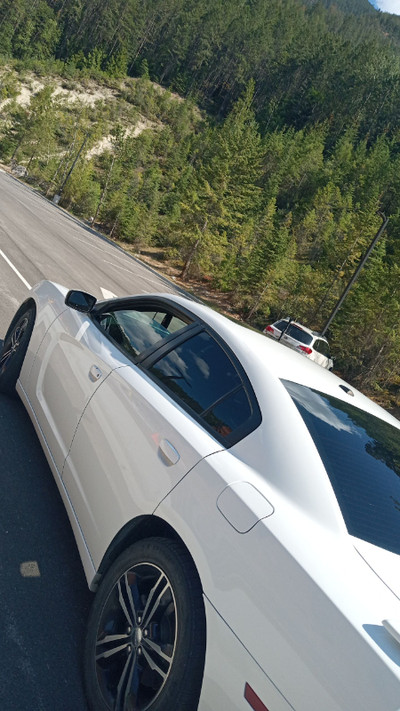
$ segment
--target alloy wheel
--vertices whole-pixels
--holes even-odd
[[[29,326],[29,319],[26,314],[17,324],[16,326],[5,343],[0,359],[0,370],[4,370],[8,365],[10,361],[17,352],[20,345]]]
[[[160,693],[169,675],[174,656],[177,631],[177,617],[175,599],[171,584],[164,572],[153,563],[141,563],[132,567],[121,576],[111,591],[104,605],[97,634],[96,651],[96,672],[100,690],[107,707],[115,711],[144,711],[150,707]]]

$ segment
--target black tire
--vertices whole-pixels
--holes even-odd
[[[17,380],[19,376],[32,332],[35,319],[35,308],[32,306],[26,306],[17,313],[12,321],[6,334],[0,356],[0,392],[10,395],[14,393]]]
[[[90,615],[85,646],[84,668],[87,699],[91,711],[197,711],[204,666],[205,646],[205,615],[201,586],[197,573],[187,552],[178,542],[163,538],[149,538],[132,545],[112,564],[97,592]]]

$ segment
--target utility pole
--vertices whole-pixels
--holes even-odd
[[[381,225],[356,269],[353,275],[349,281],[342,294],[339,298],[330,315],[321,332],[321,336],[325,334],[334,318],[339,310],[348,294],[358,277],[361,270],[365,264],[377,242],[385,230],[389,220],[383,213],[379,213],[382,219],[382,225]]]

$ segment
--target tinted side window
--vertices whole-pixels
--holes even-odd
[[[313,348],[319,353],[329,358],[330,356],[330,352],[328,344],[324,341],[320,339],[317,339],[314,343]]]
[[[128,309],[113,310],[98,315],[98,322],[103,331],[109,336],[130,356],[136,357],[149,348],[187,325],[183,320],[165,311]]]
[[[232,361],[212,336],[205,332],[200,332],[182,343],[162,357],[149,368],[149,372],[155,377],[185,405],[197,415],[221,437],[226,437],[250,418],[252,414],[252,409],[240,375]]]
[[[174,333],[182,328],[185,324],[182,319],[176,316],[161,311],[155,312],[149,312],[149,316],[155,321],[159,323],[165,327],[170,334]]]
[[[239,428],[251,415],[251,407],[245,389],[242,387],[233,393],[229,394],[221,401],[217,403],[204,413],[204,419],[221,437],[226,437]]]

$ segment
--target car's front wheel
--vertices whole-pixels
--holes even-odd
[[[33,306],[28,306],[15,316],[6,334],[0,356],[0,392],[10,394],[14,392],[17,380],[19,376],[25,355],[27,350],[35,319],[35,310]]]
[[[187,552],[178,542],[163,538],[150,538],[131,545],[115,562],[105,576],[96,595],[89,620],[85,651],[85,681],[89,706],[94,711],[192,711],[197,709],[204,664],[205,646],[205,615],[201,588],[197,573]]]

